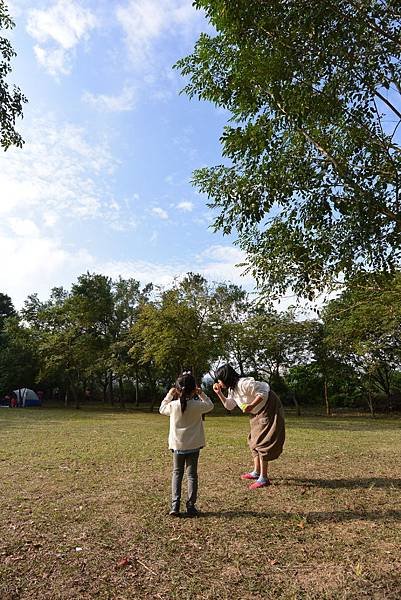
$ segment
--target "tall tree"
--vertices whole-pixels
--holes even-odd
[[[401,366],[401,304],[400,300],[401,286],[401,274],[397,273],[390,281],[387,277],[377,282],[377,276],[367,275],[353,279],[338,299],[330,301],[323,313],[326,331],[326,343],[331,349],[331,353],[341,357],[344,361],[358,369],[364,380],[369,404],[372,412],[371,391],[379,390],[386,395],[388,410],[392,409],[391,396],[394,376]]]
[[[227,283],[221,283],[216,287],[214,298],[216,309],[216,313],[212,320],[212,333],[213,341],[220,353],[220,358],[226,362],[231,362],[238,370],[241,375],[244,375],[247,367],[246,362],[247,357],[248,339],[246,323],[249,316],[250,305],[251,305],[248,295],[245,290],[235,284]]]
[[[389,0],[327,0],[264,0],[260,2],[245,0],[195,0],[194,6],[204,9],[217,35],[201,34],[192,54],[178,62],[177,66],[189,80],[185,90],[187,94],[208,100],[232,113],[231,124],[225,128],[221,139],[225,164],[195,171],[195,185],[210,198],[210,206],[221,210],[214,227],[226,233],[237,230],[241,247],[247,252],[248,267],[264,290],[283,292],[289,285],[299,294],[309,296],[331,284],[342,274],[347,278],[362,268],[390,271],[399,263],[401,238],[401,151],[399,126],[401,122],[401,80],[400,3]]]
[[[189,272],[184,279],[169,289],[165,290],[151,303],[147,303],[142,306],[138,319],[132,330],[132,354],[139,354],[142,364],[152,364],[165,374],[167,381],[173,380],[181,369],[191,369],[196,377],[200,377],[209,370],[210,363],[219,356],[214,335],[216,328],[216,305],[213,289],[202,276]]]
[[[0,332],[3,327],[4,322],[8,317],[17,315],[15,309],[11,299],[7,294],[0,293]]]
[[[22,323],[17,315],[6,317],[3,323],[3,327],[0,333],[0,393],[8,393],[13,390],[28,387],[34,387],[39,371],[39,363],[36,342],[33,331]]]
[[[110,330],[111,336],[111,343],[108,355],[109,381],[109,391],[112,399],[113,383],[113,376],[117,377],[119,386],[120,401],[124,399],[124,379],[135,380],[135,399],[138,406],[139,400],[139,380],[141,369],[137,353],[129,353],[132,345],[131,331],[139,315],[141,305],[147,303],[153,288],[152,284],[147,284],[142,290],[139,282],[131,278],[127,279],[120,278],[113,285],[113,294],[114,308]]]
[[[18,87],[14,85],[11,90],[6,78],[11,71],[11,61],[16,55],[9,40],[5,37],[0,37],[0,144],[6,151],[12,144],[21,148],[24,142],[21,136],[15,129],[16,118],[23,116],[22,108],[27,99]],[[4,0],[0,0],[0,29],[12,29],[15,25],[9,14],[7,6]]]

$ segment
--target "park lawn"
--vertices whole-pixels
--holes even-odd
[[[0,600],[89,599],[238,599],[401,599],[401,421],[396,419],[288,417],[286,450],[280,459],[271,464],[272,487],[251,492],[238,476],[250,464],[246,441],[249,419],[245,416],[207,415],[205,423],[208,445],[201,453],[199,501],[198,505],[203,514],[198,519],[168,518],[172,454],[167,451],[168,418],[139,411],[115,412],[92,409],[71,410],[63,409],[4,409],[0,411],[1,443]]]

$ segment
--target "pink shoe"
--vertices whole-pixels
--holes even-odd
[[[258,479],[259,475],[256,476],[249,472],[242,474],[241,477],[242,480],[254,480]]]
[[[268,480],[263,482],[256,481],[249,486],[249,489],[253,490],[254,489],[262,488],[271,485],[271,482]]]

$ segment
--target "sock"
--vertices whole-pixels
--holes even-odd
[[[258,471],[254,470],[250,472],[250,476],[251,475],[256,478],[260,477],[260,475]]]
[[[260,483],[266,483],[268,482],[268,478],[263,476],[263,475],[260,474],[258,480],[256,480]]]

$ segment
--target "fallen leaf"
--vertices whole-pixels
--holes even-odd
[[[124,557],[117,563],[116,568],[123,568],[130,565],[131,564],[131,560],[127,557]]]

